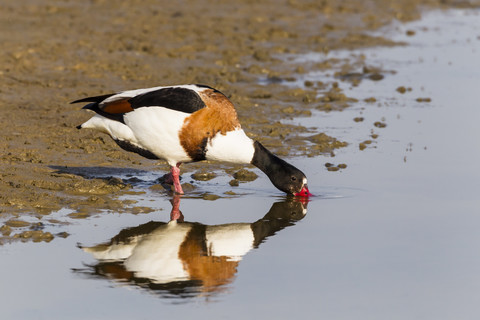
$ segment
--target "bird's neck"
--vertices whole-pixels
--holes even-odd
[[[267,175],[271,179],[273,174],[280,168],[286,164],[286,162],[278,157],[272,153],[267,149],[260,143],[258,141],[254,141],[254,154],[250,163],[257,167]]]

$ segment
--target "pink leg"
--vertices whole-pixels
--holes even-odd
[[[180,195],[174,195],[173,199],[171,201],[172,205],[172,209],[170,215],[170,219],[171,221],[178,220],[179,222],[183,222],[184,221],[184,217],[182,213],[179,208],[180,206]]]
[[[179,162],[176,166],[172,166],[171,169],[171,174],[173,181],[174,188],[176,193],[180,194],[184,194],[183,190],[181,186],[179,178],[180,174],[180,167],[179,169],[180,164]]]

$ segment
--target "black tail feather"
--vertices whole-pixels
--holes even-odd
[[[84,102],[94,102],[99,103],[104,100],[116,94],[117,93],[113,93],[111,94],[101,95],[99,96],[89,97],[73,101],[73,102],[70,103],[72,104]]]

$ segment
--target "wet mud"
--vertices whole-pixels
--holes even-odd
[[[284,157],[327,155],[349,143],[324,134],[321,127],[313,128],[283,123],[282,120],[310,116],[313,110],[324,112],[340,111],[358,102],[355,98],[346,96],[336,82],[347,81],[356,86],[360,81],[379,81],[394,74],[394,70],[383,70],[360,58],[354,61],[330,59],[313,63],[288,59],[288,55],[365,47],[402,45],[371,33],[395,20],[406,22],[420,18],[421,12],[432,8],[471,7],[474,2],[449,0],[339,1],[256,1],[244,0],[232,2],[186,0],[180,7],[176,2],[138,1],[124,1],[115,5],[103,0],[85,1],[22,1],[10,2],[0,7],[0,39],[3,53],[0,57],[0,212],[0,243],[16,239],[46,241],[69,234],[52,234],[44,230],[44,225],[66,223],[48,217],[53,212],[67,207],[70,219],[80,219],[100,210],[126,211],[135,213],[148,212],[151,208],[136,205],[135,201],[122,196],[146,191],[162,193],[168,192],[157,179],[143,179],[151,172],[157,172],[160,178],[168,167],[120,150],[107,136],[86,130],[78,131],[75,127],[91,116],[68,102],[82,97],[135,88],[186,83],[201,83],[213,86],[225,93],[235,104],[244,129],[274,152]],[[184,189],[195,190],[198,181],[207,181],[219,175],[228,177],[225,190],[235,195],[234,187],[256,179],[251,173],[238,171],[244,167],[209,163],[185,165],[182,169],[185,177]],[[311,69],[332,73],[331,82],[304,81],[301,87],[290,85]],[[204,193],[201,197],[211,201],[226,195]],[[391,95],[408,92],[410,88],[400,87]],[[419,97],[418,102],[429,103],[429,97]],[[386,124],[378,120],[374,127],[383,128]],[[327,168],[346,169],[337,164]],[[367,148],[370,144],[366,141],[359,145]],[[364,102],[376,102],[374,96]]]

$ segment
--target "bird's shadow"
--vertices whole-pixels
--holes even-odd
[[[127,183],[133,186],[150,186],[156,184],[162,184],[166,189],[167,187],[163,180],[163,175],[156,174],[151,171],[130,168],[114,167],[92,166],[60,166],[52,165],[48,167],[53,169],[55,174],[70,174],[82,177],[86,179],[96,179],[109,180],[113,178],[119,178],[125,183]]]
[[[138,169],[117,167],[87,166],[64,166],[50,165],[49,168],[53,169],[55,174],[67,174],[79,176],[88,179],[100,179],[109,182],[113,179],[121,179],[121,182],[129,185],[133,187],[143,188],[141,189],[150,188],[155,192],[171,196],[175,195],[171,181],[167,182],[168,173],[164,171],[151,171]],[[217,195],[222,198],[231,198],[249,194],[252,192],[243,188],[236,188],[236,193],[228,195],[221,191],[220,193],[217,185],[208,182],[204,183],[188,179],[188,176],[180,176],[181,182],[185,179],[187,183],[186,185],[182,183],[185,193],[184,198],[206,198],[212,195]]]

